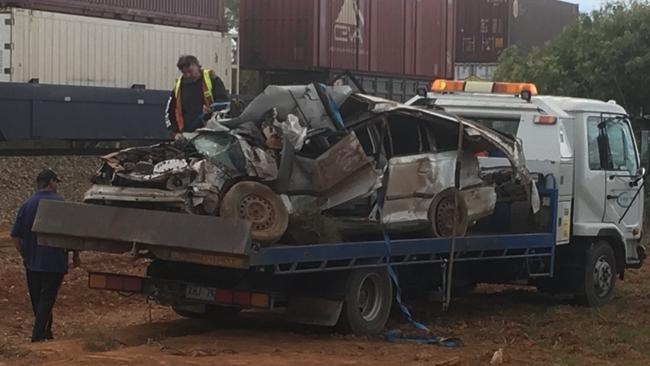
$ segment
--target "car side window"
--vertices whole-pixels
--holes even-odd
[[[399,114],[395,114],[388,118],[388,123],[392,145],[393,156],[401,156],[416,155],[422,153],[422,137],[420,131],[420,121],[411,116]]]
[[[380,138],[378,135],[376,127],[373,125],[368,125],[354,130],[356,136],[360,142],[363,148],[365,153],[369,156],[373,156],[377,155],[380,151],[379,143]]]

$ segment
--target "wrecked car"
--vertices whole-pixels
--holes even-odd
[[[122,150],[103,157],[103,164],[93,181],[94,185],[85,195],[85,202],[242,218],[252,222],[252,239],[264,245],[295,242],[290,223],[295,220],[332,221],[340,235],[387,230],[394,232],[424,232],[432,236],[464,235],[470,226],[494,212],[497,201],[530,201],[536,192],[525,166],[520,142],[515,138],[443,112],[419,109],[391,101],[354,92],[346,86],[330,87],[315,83],[303,86],[271,86],[255,99],[235,118],[213,118],[206,128],[187,135],[184,140]],[[491,159],[492,164],[481,164],[482,159]]]

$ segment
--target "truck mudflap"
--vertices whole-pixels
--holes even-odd
[[[252,243],[250,223],[242,220],[159,211],[56,201],[44,200],[40,202],[33,228],[39,238],[39,244],[76,250],[122,254],[131,252],[135,255],[151,255],[158,259],[202,264],[233,268],[249,269],[248,258]]]

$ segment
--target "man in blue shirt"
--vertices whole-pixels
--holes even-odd
[[[47,169],[41,172],[36,178],[38,191],[25,202],[19,210],[11,234],[17,248],[23,259],[26,270],[27,283],[35,319],[32,336],[32,342],[37,342],[53,339],[52,330],[52,310],[61,284],[64,276],[68,270],[68,253],[65,249],[49,247],[39,245],[37,235],[32,232],[32,228],[40,200],[64,200],[57,193],[59,179],[54,171]],[[79,266],[79,258],[78,253],[74,251],[73,260],[73,267]]]

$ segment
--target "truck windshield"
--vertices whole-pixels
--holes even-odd
[[[639,164],[638,156],[636,150],[629,120],[623,117],[608,118],[594,117],[589,117],[587,122],[588,126],[588,133],[589,165],[592,170],[625,171],[631,174],[636,174]],[[606,152],[601,150],[606,148]]]

